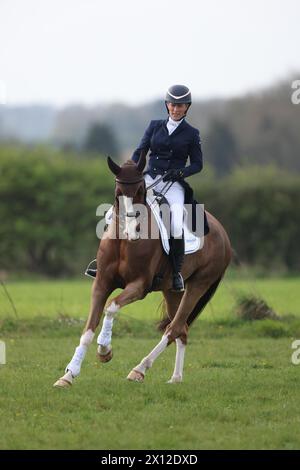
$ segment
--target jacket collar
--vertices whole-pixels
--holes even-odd
[[[176,129],[175,129],[169,137],[171,137],[179,133],[186,128],[187,124],[185,120],[185,118],[183,118],[183,119]],[[168,120],[167,118],[164,122],[164,126],[166,130],[167,133],[168,131],[167,126]]]

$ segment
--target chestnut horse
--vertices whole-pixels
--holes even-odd
[[[151,216],[150,209],[146,202],[146,191],[143,171],[146,161],[146,155],[143,151],[137,164],[130,160],[120,167],[108,157],[108,164],[112,172],[116,175],[115,200],[112,222],[101,239],[97,255],[97,272],[92,288],[90,312],[86,325],[72,359],[66,368],[65,374],[53,386],[64,387],[71,385],[74,378],[79,375],[82,361],[98,327],[103,310],[105,314],[101,331],[98,337],[98,345],[97,354],[101,362],[108,362],[112,357],[111,337],[114,318],[122,307],[143,298],[150,292],[154,290],[162,291],[166,306],[166,314],[160,325],[164,333],[160,342],[128,375],[128,380],[142,382],[146,372],[157,358],[171,342],[176,341],[176,355],[174,371],[169,383],[182,382],[184,355],[187,342],[188,328],[209,301],[215,292],[230,262],[231,256],[231,248],[229,239],[223,227],[210,213],[206,212],[210,230],[201,249],[192,254],[185,255],[182,272],[185,283],[185,292],[172,292],[172,270],[159,238],[140,239],[137,216],[133,209],[133,204],[145,204],[149,219]],[[119,196],[123,196],[125,207],[123,222],[125,228],[120,238],[120,231]],[[122,292],[106,304],[108,297],[116,288],[123,288]],[[165,273],[156,286],[154,281],[158,274]]]

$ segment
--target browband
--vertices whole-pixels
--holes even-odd
[[[117,178],[114,180],[118,183],[125,184],[135,184],[140,182],[144,180],[144,177],[141,178],[137,180],[131,181],[129,182],[120,180]]]

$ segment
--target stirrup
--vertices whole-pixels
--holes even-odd
[[[171,291],[176,292],[183,292],[185,291],[184,282],[183,278],[180,272],[176,272],[178,273],[173,273],[173,284],[171,290]]]
[[[96,278],[97,270],[96,259],[93,259],[88,265],[86,269],[84,274],[87,276],[94,278]],[[94,264],[92,263],[95,263],[95,266],[93,267],[90,266]]]

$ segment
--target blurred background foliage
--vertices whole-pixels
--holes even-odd
[[[89,108],[81,106],[70,106],[62,110],[35,106],[19,108],[0,107],[0,270],[4,276],[28,273],[50,276],[62,276],[81,275],[90,259],[95,257],[99,241],[95,232],[97,223],[96,208],[100,203],[114,203],[114,180],[105,163],[108,154],[121,162],[129,158],[150,120],[167,117],[163,102],[158,101],[137,107],[115,104],[110,106]],[[188,119],[191,124],[199,128],[202,138],[204,161],[204,171],[188,180],[193,187],[198,200],[222,222],[229,234],[236,256],[236,261],[251,266],[260,266],[265,272],[297,272],[300,267],[300,252],[297,245],[300,235],[300,107],[291,103],[291,79],[260,92],[229,100],[214,100],[193,103]]]
[[[44,147],[29,149],[9,146],[0,148],[0,249],[1,269],[10,272],[22,272],[26,271],[54,276],[81,273],[89,260],[95,256],[98,243],[95,230],[97,221],[96,208],[101,202],[113,202],[113,181],[105,164],[97,159],[84,159],[75,154],[67,154]]]

